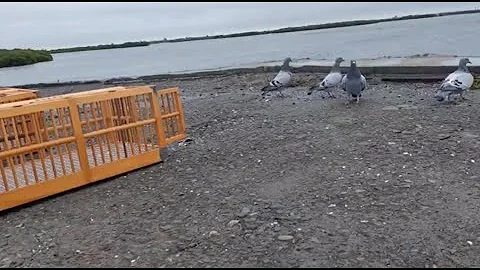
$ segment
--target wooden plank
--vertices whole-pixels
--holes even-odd
[[[159,149],[151,151],[138,155],[133,158],[124,159],[96,167],[92,169],[92,182],[94,182],[118,175],[127,172],[160,162],[161,160]]]
[[[1,211],[17,206],[37,200],[81,186],[82,186],[88,183],[81,172],[79,172],[74,174],[65,176],[56,179],[17,189],[4,193],[0,194],[0,211]]]
[[[0,117],[5,118],[20,115],[25,115],[39,112],[50,109],[64,108],[69,106],[68,101],[63,99],[53,100],[42,100],[45,98],[38,98],[40,99],[35,99],[4,104],[0,104]]]

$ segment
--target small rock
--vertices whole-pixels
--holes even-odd
[[[161,226],[160,228],[165,231],[168,230],[172,229],[174,227],[171,225],[164,225],[166,226]]]
[[[280,235],[279,237],[278,235],[278,240],[283,241],[288,241],[293,239],[294,237],[290,235]]]
[[[243,207],[240,213],[236,215],[241,218],[245,217],[250,213],[250,209],[246,207]]]
[[[228,222],[227,226],[229,227],[233,227],[235,225],[239,223],[239,220],[230,220],[232,221]]]
[[[439,134],[438,137],[439,140],[444,140],[449,138],[452,136],[449,134]]]
[[[313,236],[310,240],[315,243],[320,243],[320,240],[318,238],[314,237]]]
[[[221,235],[216,231],[210,231],[209,234],[209,236],[216,236]]]

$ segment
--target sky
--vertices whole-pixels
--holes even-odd
[[[0,48],[23,48],[46,49],[116,43],[131,41],[149,40],[234,33],[248,31],[274,29],[284,27],[362,19],[374,19],[415,14],[432,13],[480,8],[480,2],[355,2],[351,3],[341,2],[208,2],[199,3],[193,2],[93,2],[46,2],[40,3],[18,2],[0,2],[0,17],[3,21],[0,25]]]

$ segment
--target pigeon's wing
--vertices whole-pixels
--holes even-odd
[[[276,76],[270,83],[271,86],[279,88],[278,87],[288,86],[290,84],[291,80],[291,73],[284,71],[280,71]]]
[[[362,78],[349,78],[346,80],[345,87],[348,94],[351,94],[356,96],[360,94],[363,88]]]
[[[346,74],[344,75],[343,76],[340,83],[340,87],[345,91],[346,91],[346,84],[347,80],[347,76]]]
[[[451,79],[456,76],[457,72],[457,71],[450,73],[444,80],[441,85],[440,88],[441,89],[449,82],[450,82]]]
[[[473,84],[474,79],[472,74],[468,72],[454,72],[448,76],[442,84],[440,88],[441,90],[446,91],[464,91],[470,88]]]
[[[334,87],[340,84],[340,83],[342,79],[342,74],[339,72],[332,72],[334,73],[329,73],[322,81],[319,86],[321,87],[319,88],[325,88]]]
[[[366,79],[362,74],[361,76],[361,83],[362,87],[361,91],[364,91],[367,85]]]

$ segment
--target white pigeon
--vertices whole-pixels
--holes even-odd
[[[283,95],[281,91],[286,87],[290,86],[291,85],[292,73],[291,74],[289,63],[292,61],[290,57],[287,57],[284,61],[279,72],[274,78],[274,79],[270,81],[268,85],[262,88],[261,91],[263,92],[262,95],[263,96],[268,92],[275,91],[279,91],[280,94],[283,98]]]
[[[361,96],[361,92],[365,90],[367,85],[365,77],[361,73],[357,67],[355,60],[351,60],[351,65],[349,70],[346,75],[342,79],[340,85],[343,90],[347,92],[347,100],[346,104],[350,104],[350,97],[355,97],[358,104]]]
[[[311,95],[315,90],[319,91],[323,91],[327,92],[330,98],[337,98],[330,92],[334,89],[341,83],[342,77],[341,71],[340,68],[340,63],[344,61],[346,61],[341,57],[340,57],[336,59],[334,64],[329,74],[319,83],[317,88],[317,85],[310,87],[309,92],[307,92],[307,95]]]
[[[459,95],[464,99],[463,94],[473,85],[474,79],[473,75],[469,71],[466,65],[469,63],[472,64],[468,58],[463,58],[459,60],[459,64],[457,70],[448,75],[443,82],[440,87],[437,91],[435,97],[439,102],[444,100],[449,101],[452,94]]]

